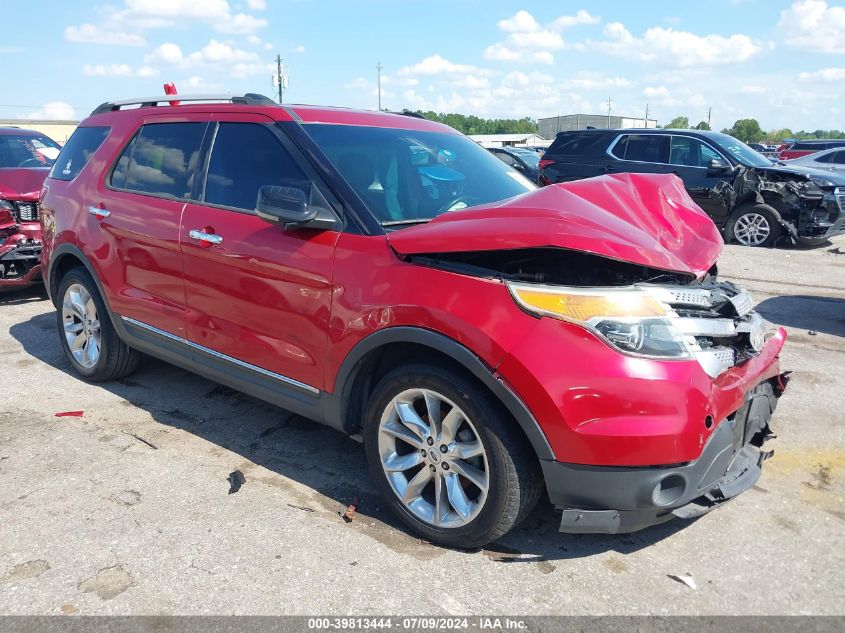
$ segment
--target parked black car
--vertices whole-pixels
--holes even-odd
[[[537,184],[540,174],[539,163],[540,159],[540,155],[536,152],[530,149],[524,148],[503,147],[501,148],[488,148],[488,150],[501,160],[515,169],[521,172],[531,181]]]
[[[714,221],[724,233],[726,242],[734,240],[747,246],[773,246],[781,236],[788,236],[801,243],[816,246],[840,231],[845,221],[845,177],[820,170],[774,163],[731,136],[719,133],[694,130],[630,129],[626,130],[589,130],[559,133],[540,162],[540,184],[545,185],[618,172],[674,173],[682,179],[690,196]]]

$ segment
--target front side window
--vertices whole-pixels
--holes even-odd
[[[673,136],[671,141],[669,162],[674,165],[707,168],[711,160],[722,160],[721,156],[699,140],[689,137]]]
[[[624,135],[614,147],[612,153],[618,158],[629,161],[656,163],[669,163],[669,143],[670,137],[666,135]]]
[[[155,123],[144,125],[123,152],[112,175],[111,183],[113,187],[152,195],[185,199],[190,197],[195,177],[200,148],[207,125],[203,123]]]
[[[25,168],[52,167],[62,148],[48,137],[41,135],[7,133],[9,134],[0,134],[0,168]]]
[[[76,177],[105,139],[108,133],[109,127],[80,127],[75,130],[61,151],[49,175],[53,179],[69,181]]]
[[[320,124],[308,124],[303,127],[341,175],[384,226],[396,226],[427,221],[443,213],[502,200],[533,190],[535,186],[517,172],[465,136],[458,134],[401,129]]]
[[[731,136],[726,134],[713,132],[706,137],[718,147],[729,155],[735,160],[746,167],[771,167],[772,162],[761,154],[753,150],[746,144]]]
[[[205,188],[204,201],[211,204],[246,210],[255,210],[259,188],[264,185],[281,185],[295,181],[305,181],[306,177],[293,158],[269,128],[260,123],[220,123],[212,148]]]

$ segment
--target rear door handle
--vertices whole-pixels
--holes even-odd
[[[107,218],[111,215],[110,211],[104,208],[100,208],[95,206],[88,206],[88,213],[96,217],[101,220]]]
[[[208,233],[202,230],[194,229],[189,232],[189,238],[205,243],[202,245],[220,245],[223,241],[223,237],[213,233]]]

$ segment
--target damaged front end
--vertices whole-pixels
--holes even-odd
[[[40,255],[42,246],[40,228],[37,222],[37,201],[17,201],[1,200],[0,205],[0,290],[19,288],[28,286],[40,280]]]
[[[741,170],[734,182],[735,197],[741,204],[749,201],[766,204],[777,212],[780,222],[787,234],[797,242],[812,245],[820,243],[845,229],[845,186],[838,185],[832,180],[833,176],[813,175],[784,168],[761,169],[748,167]]]

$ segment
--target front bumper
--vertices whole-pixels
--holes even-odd
[[[774,453],[761,451],[762,444],[772,437],[769,421],[786,383],[786,376],[782,374],[773,379],[763,382],[748,393],[742,407],[719,424],[707,442],[699,458],[686,464],[668,467],[606,467],[572,464],[543,460],[542,466],[550,499],[556,507],[563,510],[560,532],[572,533],[621,533],[632,532],[676,518],[690,519],[702,515],[753,486],[760,477],[762,462]]]
[[[0,247],[0,290],[26,287],[35,283],[41,279],[40,256],[42,246],[39,241],[20,235],[14,235],[6,241],[4,245]]]

